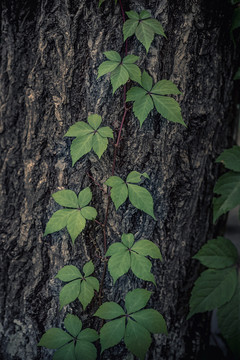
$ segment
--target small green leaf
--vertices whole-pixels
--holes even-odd
[[[92,147],[93,133],[90,134],[79,138],[77,138],[72,141],[71,148],[72,166],[83,156],[89,152],[91,151]]]
[[[80,208],[82,208],[89,204],[89,203],[92,199],[92,193],[89,187],[86,188],[79,193],[78,198],[78,203]]]
[[[93,137],[92,144],[94,152],[96,153],[99,159],[100,159],[103,153],[107,148],[108,144],[108,140],[107,138],[103,138],[99,133],[96,133]]]
[[[152,340],[149,331],[147,330],[141,325],[134,321],[128,318],[128,322],[126,328],[124,339],[125,344],[129,351],[130,351],[139,358],[141,359],[139,360],[144,360],[147,351],[150,346]]]
[[[132,173],[131,171],[127,177],[126,182],[129,183],[127,182],[134,183],[139,183],[141,180],[141,176],[145,177],[145,178],[149,179],[149,177],[147,173],[145,171],[142,175],[141,173],[136,171],[132,171]]]
[[[181,111],[181,109],[177,101],[170,97],[163,96],[157,95],[151,95],[155,106],[159,114],[160,114],[165,118],[171,121],[179,123],[186,126],[182,118]]]
[[[112,70],[111,77],[111,82],[113,89],[113,95],[117,89],[122,85],[126,84],[129,78],[129,74],[125,67],[123,65],[119,65],[113,72]]]
[[[75,352],[76,360],[96,360],[97,356],[97,351],[95,346],[91,343],[90,342],[81,340],[82,341],[77,341],[76,344]]]
[[[139,61],[139,56],[132,55],[128,55],[124,57],[122,63],[125,64],[132,64],[136,62],[138,59]]]
[[[164,36],[166,39],[166,36],[164,32],[163,28],[161,24],[157,19],[154,19],[150,18],[152,19],[147,19],[143,22],[146,24],[151,27],[156,34]]]
[[[88,220],[94,220],[96,218],[97,214],[97,213],[96,209],[90,206],[87,206],[81,209],[81,213],[84,218]]]
[[[91,260],[85,264],[83,268],[84,276],[85,277],[89,276],[90,275],[94,272],[94,266],[92,260]]]
[[[91,127],[95,130],[97,130],[100,125],[102,121],[102,120],[101,116],[97,114],[93,114],[93,115],[88,116],[88,122]]]
[[[154,276],[153,275],[150,271],[151,271],[152,264],[151,263],[147,258],[143,256],[133,252],[131,252],[131,269],[134,274],[135,275],[139,278],[146,281],[150,281],[154,283],[156,285]]]
[[[123,29],[124,41],[135,33],[136,30],[138,25],[138,20],[131,18],[127,20],[126,20],[124,24],[123,25]]]
[[[107,349],[116,345],[121,341],[124,336],[125,330],[125,319],[123,316],[122,318],[111,321],[104,324],[100,331],[100,333],[101,353],[106,349]]]
[[[81,278],[82,278],[82,275],[77,267],[72,265],[69,265],[65,266],[61,269],[59,271],[55,278],[57,278],[61,280],[62,281],[66,282]]]
[[[127,248],[131,248],[134,242],[134,238],[133,234],[129,233],[130,234],[123,234],[121,238],[122,242]]]
[[[132,10],[130,11],[126,11],[127,16],[131,19],[139,20],[140,18],[138,13]]]
[[[79,334],[82,328],[82,324],[81,320],[77,316],[70,314],[68,314],[65,319],[64,321],[64,325],[66,329],[73,337],[77,337]]]
[[[131,314],[131,317],[153,334],[164,333],[162,334],[167,334],[167,330],[166,323],[162,315],[157,311],[153,309],[143,309],[145,310],[141,310],[138,312]]]
[[[131,101],[135,101],[147,94],[147,91],[142,88],[138,87],[132,87],[129,91],[128,89],[126,101],[128,102]]]
[[[122,184],[124,184],[124,182],[120,177],[116,176],[112,176],[110,177],[109,177],[107,181],[106,180],[105,184],[111,187]]]
[[[85,218],[82,216],[80,211],[75,209],[69,217],[67,223],[67,229],[71,237],[73,243],[74,243],[77,237],[82,231],[85,228],[86,222]]]
[[[108,60],[115,61],[120,63],[121,61],[121,56],[115,51],[105,51],[104,54],[107,58]]]
[[[41,338],[38,344],[38,346],[43,346],[49,349],[54,349],[58,348],[62,346],[68,342],[74,339],[72,337],[64,331],[58,328],[52,328],[46,331],[46,332]]]
[[[63,306],[64,306],[72,302],[79,296],[80,290],[80,286],[81,280],[74,280],[67,284],[61,289],[59,297],[60,303],[60,307],[62,310]]]
[[[71,126],[67,132],[64,136],[67,137],[83,137],[91,133],[92,133],[93,130],[92,129],[88,124],[82,121],[80,121]]]
[[[123,65],[128,72],[129,76],[129,77],[132,81],[139,82],[137,83],[141,84],[141,72],[138,66],[134,64],[123,64]]]
[[[130,314],[139,310],[146,306],[146,305],[150,298],[152,293],[151,292],[144,289],[135,289],[135,290],[128,292],[125,298],[125,304],[127,311],[128,314]]]
[[[156,219],[153,212],[153,200],[151,194],[144,188],[140,186],[131,184],[128,184],[129,198],[130,201],[134,207],[143,211],[151,216],[156,220]]]
[[[235,268],[227,268],[225,269],[217,270],[209,269],[203,272],[200,276],[196,281],[193,288],[190,300],[190,311],[187,319],[194,315],[194,314],[212,310],[221,306],[230,300],[234,294],[237,283],[237,274]]]
[[[143,10],[140,12],[140,16],[139,17],[141,20],[146,19],[152,16],[151,15],[147,10]]]
[[[43,236],[45,236],[52,233],[60,230],[64,228],[67,224],[67,223],[69,216],[76,210],[66,209],[63,209],[56,211],[52,216],[48,222]]]
[[[180,92],[175,84],[168,80],[161,80],[155,84],[151,90],[151,93],[159,95],[174,95],[181,94],[181,92]]]
[[[216,160],[216,162],[220,162],[223,163],[226,168],[237,172],[240,172],[240,146],[233,146],[232,148],[224,150]]]
[[[104,302],[99,308],[94,315],[95,316],[99,317],[102,319],[107,320],[111,320],[120,316],[124,316],[125,314],[125,313],[121,306],[114,302]]]
[[[154,107],[154,105],[152,99],[150,95],[146,95],[144,96],[139,98],[134,102],[133,107],[133,111],[135,115],[138,119],[140,123],[140,127],[141,127],[145,119],[146,119],[150,112]]]
[[[125,253],[126,249],[126,245],[125,247],[122,243],[118,242],[116,243],[115,243],[109,246],[109,247],[105,255],[106,257],[111,256],[113,255],[122,252],[120,253]]]
[[[113,138],[113,132],[111,128],[106,126],[107,127],[102,127],[98,129],[98,131],[99,135],[103,137],[104,138],[108,138],[106,137]]]
[[[148,240],[144,239],[137,241],[131,249],[141,255],[145,256],[149,256],[153,258],[154,259],[160,259],[162,262],[162,257],[159,249],[154,243]]]
[[[75,360],[75,348],[74,343],[72,340],[70,343],[65,345],[59,349],[54,353],[53,360]]]
[[[87,284],[93,287],[93,289],[97,291],[98,293],[99,289],[99,281],[94,277],[90,277],[92,276],[86,278],[86,280]]]
[[[130,256],[129,252],[126,247],[126,249],[124,253],[122,252],[112,255],[108,262],[108,269],[112,277],[113,277],[114,283],[116,282],[118,278],[127,273],[130,268]]]
[[[117,185],[111,188],[111,198],[115,206],[116,210],[125,202],[128,196],[128,189],[125,183],[119,185]]]
[[[143,21],[139,23],[136,29],[135,34],[137,38],[144,46],[146,50],[147,53],[154,38],[154,32],[152,28]]]
[[[210,268],[214,268],[219,269],[227,267],[236,264],[238,259],[238,253],[236,248],[231,241],[223,237],[219,237],[216,239],[210,240],[204,245],[202,247],[198,252],[193,258],[198,260],[204,265]]]
[[[53,194],[52,195],[53,198],[59,205],[71,208],[78,208],[78,204],[77,195],[71,190],[60,190]]]
[[[110,72],[111,72],[117,68],[120,62],[112,61],[103,61],[105,62],[101,63],[98,69],[98,75],[97,79],[102,76]]]
[[[87,329],[82,330],[80,334],[79,334],[77,338],[78,340],[82,340],[90,342],[94,342],[98,340],[99,339],[99,335],[98,335],[97,331],[93,330],[95,329],[85,328]]]
[[[146,91],[150,91],[152,89],[152,85],[153,81],[151,76],[144,70],[141,78],[141,84]]]
[[[84,311],[85,310],[87,306],[91,301],[94,296],[94,290],[92,286],[84,280],[81,283],[81,290],[79,295],[78,298],[83,307]]]

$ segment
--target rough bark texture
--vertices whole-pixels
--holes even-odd
[[[97,68],[104,59],[103,51],[112,50],[123,52],[122,21],[120,7],[109,0],[99,9],[96,0],[53,0],[19,1],[2,1],[1,68],[1,113],[0,134],[1,168],[0,173],[1,199],[1,254],[0,329],[1,343],[0,358],[6,360],[21,360],[51,359],[51,352],[36,346],[43,332],[53,326],[60,326],[67,311],[81,316],[85,326],[100,324],[91,318],[99,303],[94,300],[84,313],[77,301],[60,312],[58,297],[62,284],[53,278],[62,266],[72,264],[81,268],[91,257],[96,267],[96,276],[101,278],[103,265],[97,255],[103,254],[103,239],[101,227],[89,221],[73,247],[67,232],[62,231],[43,238],[46,222],[58,207],[51,197],[52,193],[60,189],[71,189],[77,192],[90,184],[98,212],[98,220],[103,221],[106,198],[87,176],[88,172],[102,184],[110,175],[114,149],[112,141],[100,162],[93,153],[82,158],[72,169],[69,149],[70,140],[63,137],[69,126],[80,120],[85,121],[89,113],[99,113],[105,124],[114,128],[116,134],[123,114],[122,89],[113,96],[108,76],[97,79]],[[187,128],[164,120],[154,110],[140,129],[138,121],[132,113],[128,115],[117,157],[116,174],[125,177],[131,170],[146,171],[151,178],[143,183],[153,195],[157,221],[126,203],[116,213],[111,203],[107,233],[109,243],[119,240],[122,232],[132,232],[138,238],[149,238],[159,245],[164,259],[164,263],[154,262],[153,271],[157,281],[156,288],[129,275],[120,278],[114,287],[110,275],[105,276],[104,299],[121,301],[128,290],[139,286],[154,290],[150,304],[165,316],[170,336],[155,336],[147,359],[196,359],[198,352],[204,345],[203,335],[206,331],[207,320],[196,316],[194,320],[186,321],[190,291],[199,271],[199,265],[190,258],[212,234],[212,191],[216,175],[215,158],[226,145],[229,128],[228,114],[231,100],[232,80],[232,57],[229,29],[231,9],[227,1],[199,0],[132,0],[123,2],[125,10],[146,8],[163,24],[168,40],[156,36],[147,56],[142,45],[133,37],[129,42],[129,52],[141,56],[140,67],[149,71],[155,80],[171,79],[183,93],[179,98]],[[123,345],[104,352],[103,359],[130,359]]]

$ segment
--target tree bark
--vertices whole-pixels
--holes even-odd
[[[104,59],[103,51],[110,50],[124,53],[122,30],[123,22],[119,5],[107,0],[99,9],[98,1],[76,0],[19,0],[3,0],[1,12],[1,110],[0,139],[1,157],[0,183],[1,189],[1,269],[0,314],[1,358],[5,360],[47,360],[52,358],[52,352],[37,346],[39,339],[48,328],[61,325],[67,312],[72,312],[82,319],[85,327],[99,325],[92,317],[98,306],[97,298],[84,311],[77,300],[59,312],[59,292],[62,286],[60,281],[53,278],[62,266],[71,264],[81,268],[91,258],[95,264],[97,278],[101,279],[103,264],[99,256],[104,254],[102,228],[90,221],[73,246],[66,231],[58,232],[43,238],[44,229],[51,215],[59,208],[50,195],[60,189],[70,189],[78,192],[87,186],[91,187],[99,221],[103,221],[107,198],[88,176],[88,172],[102,185],[110,175],[115,144],[111,141],[100,162],[92,152],[71,167],[70,140],[63,137],[70,125],[81,120],[85,121],[90,113],[100,113],[104,124],[113,128],[116,137],[123,112],[123,93],[121,88],[113,96],[109,77],[105,76],[97,80],[97,68]],[[140,129],[138,120],[129,111],[124,127],[116,164],[116,174],[124,178],[132,170],[149,173],[150,179],[143,183],[153,196],[156,221],[127,202],[116,212],[111,202],[107,230],[108,244],[119,241],[122,233],[132,232],[136,239],[147,238],[160,246],[164,262],[154,261],[153,270],[158,286],[138,280],[130,274],[123,276],[115,285],[107,272],[104,284],[103,301],[120,301],[131,288],[142,287],[154,291],[149,304],[162,313],[167,322],[169,336],[156,335],[147,355],[147,359],[196,359],[198,353],[205,346],[204,335],[207,339],[208,317],[197,316],[186,322],[190,292],[199,271],[198,263],[191,258],[213,233],[211,201],[217,173],[215,158],[228,143],[231,126],[229,111],[231,104],[233,51],[229,32],[232,8],[227,1],[197,0],[131,0],[123,2],[124,10],[148,10],[163,24],[168,40],[156,35],[148,54],[133,36],[128,43],[129,52],[140,56],[139,67],[149,72],[155,80],[169,79],[179,87],[182,93],[178,98],[187,127],[168,122],[153,110]],[[102,359],[129,359],[125,347],[121,344],[104,352]]]

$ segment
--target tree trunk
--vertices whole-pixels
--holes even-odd
[[[116,138],[124,108],[122,88],[113,95],[109,77],[105,76],[97,80],[97,68],[104,59],[103,52],[110,49],[123,53],[122,19],[120,5],[108,0],[99,9],[97,0],[36,0],[2,0],[1,70],[1,122],[0,126],[1,168],[1,255],[0,328],[1,344],[0,357],[5,360],[47,360],[52,358],[52,352],[37,346],[39,339],[48,328],[61,325],[66,312],[72,312],[81,318],[85,326],[99,324],[92,316],[99,305],[96,298],[85,312],[77,301],[59,311],[59,292],[63,284],[54,277],[62,266],[71,264],[81,268],[88,260],[93,259],[97,277],[101,279],[103,264],[99,256],[104,254],[102,228],[89,220],[87,226],[73,245],[67,232],[61,231],[43,238],[44,229],[50,217],[59,207],[50,196],[59,189],[70,189],[78,192],[87,186],[91,187],[99,221],[103,222],[106,205],[106,197],[87,175],[88,173],[101,184],[111,175],[114,147],[112,140],[100,161],[91,152],[71,167],[70,140],[63,137],[70,125],[80,120],[85,121],[90,113],[100,113],[104,124],[114,128]],[[157,281],[157,288],[130,275],[123,276],[114,286],[108,271],[105,278],[103,301],[120,301],[130,289],[140,287],[153,290],[150,305],[162,313],[167,322],[169,336],[155,336],[147,355],[147,359],[196,359],[198,353],[205,346],[204,339],[207,335],[208,319],[204,316],[197,316],[186,322],[190,292],[199,271],[198,263],[190,258],[213,234],[211,201],[217,172],[215,158],[227,144],[231,128],[229,119],[232,85],[232,47],[229,33],[231,14],[231,7],[227,1],[197,0],[131,0],[123,2],[124,10],[149,10],[162,24],[167,35],[167,40],[157,34],[147,56],[142,45],[133,36],[128,43],[129,52],[140,56],[140,68],[148,71],[156,81],[162,79],[172,80],[183,93],[178,99],[187,128],[167,121],[153,110],[141,128],[132,111],[128,113],[117,157],[115,174],[124,178],[132,170],[149,173],[150,179],[143,183],[153,196],[156,221],[127,202],[116,211],[111,202],[107,231],[108,244],[120,240],[121,234],[131,232],[137,239],[146,238],[159,245],[164,259],[163,263],[154,262],[153,271]],[[102,359],[128,359],[126,348],[121,344],[104,352]]]

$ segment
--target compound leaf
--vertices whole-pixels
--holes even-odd
[[[124,339],[126,346],[132,353],[142,360],[144,360],[147,351],[150,346],[152,340],[150,334],[148,330],[138,323],[128,318],[128,322],[126,328]]]
[[[127,273],[130,268],[130,256],[129,252],[126,247],[126,249],[124,253],[122,252],[112,255],[108,262],[108,269],[112,277],[113,277],[114,283],[116,282],[118,278]]]
[[[100,333],[101,353],[106,349],[107,349],[116,345],[121,341],[124,336],[125,330],[125,319],[123,316],[122,318],[111,321],[104,324],[100,331]]]
[[[75,353],[76,359],[77,360],[95,360],[97,357],[97,352],[96,348],[91,342],[82,340],[80,341],[76,341]]]
[[[233,146],[232,148],[224,150],[219,156],[216,160],[216,162],[220,162],[223,163],[226,168],[237,172],[240,172],[240,146]]]
[[[90,134],[80,137],[77,138],[72,141],[71,148],[72,166],[83,156],[89,152],[91,151],[92,147],[93,135],[95,134],[91,133]]]
[[[91,260],[85,264],[83,268],[84,276],[85,277],[89,276],[90,275],[94,272],[94,266],[92,261]]]
[[[96,218],[97,214],[97,213],[96,209],[90,206],[87,206],[81,209],[81,214],[85,219],[90,220],[94,220]]]
[[[70,314],[68,314],[65,319],[64,321],[64,325],[66,329],[73,337],[77,337],[79,334],[82,328],[82,324],[81,320],[77,316]]]
[[[152,293],[150,291],[143,289],[135,289],[135,290],[128,292],[125,298],[125,306],[127,310],[127,313],[130,314],[139,310],[146,306],[146,305],[149,300]]]
[[[160,259],[162,262],[162,257],[159,249],[154,243],[148,240],[144,239],[138,241],[133,245],[132,250],[136,252],[141,255],[145,256],[149,256],[155,259]]]
[[[62,281],[66,282],[78,279],[82,279],[82,275],[77,267],[72,265],[67,265],[60,269],[57,275],[56,274],[56,278],[60,279]]]
[[[140,186],[131,184],[128,184],[129,198],[130,201],[134,207],[143,211],[151,216],[156,220],[156,219],[153,212],[153,200],[151,194],[144,188]]]
[[[125,313],[121,306],[114,302],[106,302],[102,304],[94,315],[99,317],[102,319],[107,320],[111,320],[120,316],[124,316],[125,314]]]
[[[81,191],[80,192],[78,196],[78,203],[80,208],[82,208],[89,204],[90,200],[91,202],[92,197],[92,193],[89,187],[86,188]]]
[[[78,208],[78,203],[77,196],[74,191],[70,190],[60,190],[53,194],[52,195],[53,199],[60,205],[65,207],[74,208]]]
[[[67,284],[61,289],[59,297],[60,303],[60,309],[64,308],[62,307],[72,302],[79,296],[80,290],[80,286],[81,280],[75,280],[73,281],[72,281]]]
[[[136,253],[132,252],[131,253],[131,269],[134,274],[139,278],[146,281],[150,281],[154,283],[156,285],[154,276],[153,275],[150,271],[152,266],[151,262],[145,257]]]
[[[181,111],[181,109],[177,101],[170,97],[163,96],[151,94],[152,98],[157,111],[160,114],[165,118],[171,121],[179,123],[185,126],[186,126],[182,118]]]
[[[153,309],[144,309],[132,314],[130,316],[149,331],[154,334],[160,333],[167,334],[167,330],[166,323],[162,315],[157,311]]]
[[[67,333],[61,329],[57,328],[52,328],[46,331],[46,332],[41,338],[38,344],[38,346],[43,346],[49,349],[56,349],[62,346],[72,340],[73,340],[72,336]]]
[[[86,222],[85,218],[82,216],[80,210],[74,210],[70,215],[68,218],[67,223],[67,229],[71,237],[73,244],[75,241],[75,240],[77,237],[82,231],[85,228]]]

